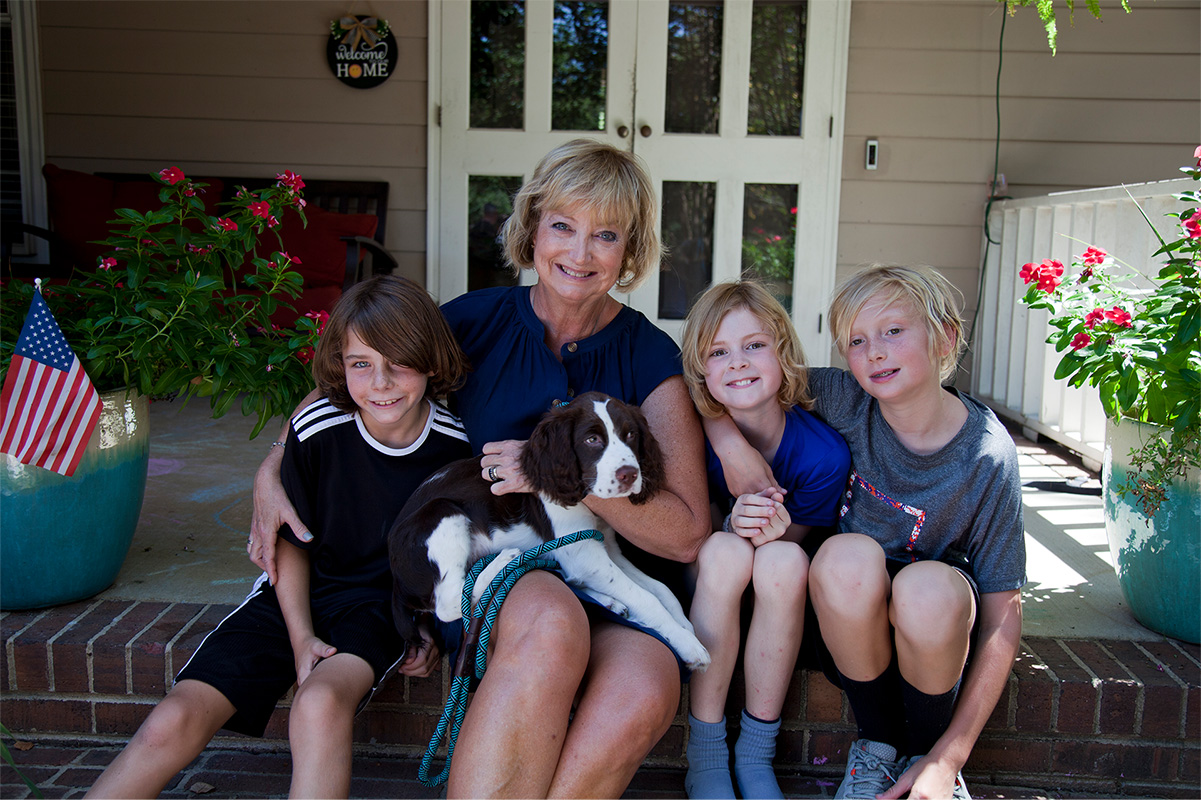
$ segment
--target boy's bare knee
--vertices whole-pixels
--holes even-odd
[[[815,605],[842,605],[851,604],[877,606],[887,598],[890,584],[882,548],[877,542],[862,534],[851,533],[833,536],[820,547],[814,558],[809,571],[809,586]]]
[[[973,624],[975,611],[971,589],[965,578],[955,569],[939,562],[927,561],[908,565],[897,574],[892,583],[892,598],[890,606],[890,619],[898,634],[915,643],[923,642],[932,647],[939,647],[954,643],[968,635]]]
[[[770,595],[804,596],[809,578],[810,563],[808,557],[798,544],[786,541],[775,541],[762,545],[756,552],[753,570],[754,585],[757,596]]]
[[[698,583],[706,584],[711,588],[728,587],[733,591],[741,592],[750,583],[755,555],[755,548],[749,541],[735,534],[719,531],[711,535],[702,546],[697,560],[698,568]]]

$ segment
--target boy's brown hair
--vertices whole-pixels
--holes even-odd
[[[469,362],[440,311],[426,291],[410,279],[386,274],[355,284],[335,305],[317,346],[311,371],[319,391],[342,411],[353,411],[357,408],[347,388],[343,353],[348,331],[352,329],[362,341],[392,362],[430,375],[426,391],[427,396],[438,398],[461,386],[470,368]]]
[[[775,342],[774,349],[783,377],[778,396],[781,406],[786,409],[799,405],[808,411],[815,405],[808,391],[808,376],[802,346],[786,310],[764,286],[752,279],[713,285],[698,299],[686,318],[682,341],[682,358],[685,379],[694,404],[703,417],[716,418],[727,411],[712,395],[705,382],[707,355],[722,321],[729,312],[741,307],[748,309],[764,326]]]
[[[886,306],[901,300],[908,303],[914,311],[923,317],[929,340],[931,358],[939,367],[940,379],[945,382],[954,375],[959,357],[965,348],[963,321],[956,302],[957,291],[950,281],[933,269],[886,265],[876,265],[856,273],[839,287],[831,304],[829,313],[831,332],[839,351],[845,356],[851,328],[860,311],[869,301],[876,300]]]

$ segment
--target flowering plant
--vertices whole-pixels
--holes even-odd
[[[288,330],[272,324],[270,315],[301,291],[302,277],[291,267],[300,261],[285,252],[258,247],[261,234],[269,232],[277,237],[280,219],[289,209],[303,216],[302,178],[288,170],[278,175],[276,184],[255,194],[239,188],[234,199],[219,205],[218,217],[207,214],[201,197],[207,185],[189,180],[177,166],[155,173],[162,208],[145,213],[118,208],[109,239],[98,242],[112,248],[92,270],[76,269],[67,282],[45,285],[42,295],[98,392],[130,386],[151,397],[208,395],[215,417],[224,414],[241,394],[243,414],[258,414],[253,438],[272,417],[289,412],[311,387],[308,365],[322,320],[302,317]],[[14,280],[0,296],[0,364],[7,369],[35,287]]]
[[[1086,382],[1098,388],[1105,413],[1111,418],[1125,417],[1171,429],[1168,441],[1155,437],[1133,453],[1129,485],[1117,488],[1120,494],[1132,493],[1145,514],[1153,516],[1164,497],[1166,483],[1201,465],[1201,278],[1198,271],[1201,243],[1201,193],[1193,190],[1174,195],[1188,206],[1183,211],[1167,215],[1179,219],[1180,237],[1168,242],[1155,233],[1162,246],[1151,257],[1165,257],[1157,276],[1133,281],[1140,274],[1132,268],[1119,269],[1115,259],[1101,249],[1089,246],[1073,263],[1073,272],[1066,275],[1064,264],[1052,259],[1026,264],[1019,275],[1028,286],[1022,301],[1031,308],[1048,309],[1053,330],[1047,339],[1062,355],[1054,376],[1078,387]],[[1196,181],[1201,180],[1201,146],[1196,151],[1197,166],[1181,168]]]

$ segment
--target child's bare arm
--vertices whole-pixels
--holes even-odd
[[[308,553],[280,538],[276,552],[278,575],[277,596],[292,646],[297,673],[297,684],[301,686],[319,661],[334,654],[336,649],[319,639],[313,630],[310,601],[309,559]]]
[[[280,475],[283,450],[273,446],[255,473],[253,496],[254,505],[250,537],[248,543],[248,554],[253,563],[267,572],[270,583],[274,586],[278,578],[275,554],[278,529],[286,523],[298,537],[304,540],[311,535],[297,514],[283,487]],[[319,398],[320,394],[314,389],[300,403],[289,418]],[[285,422],[278,441],[286,442],[290,422]]]
[[[730,495],[737,497],[746,494],[755,494],[771,487],[782,492],[770,467],[759,452],[748,443],[731,418],[724,414],[716,418],[702,418],[702,424],[706,435],[722,465]]]
[[[955,775],[965,764],[980,733],[992,712],[1005,686],[1019,648],[1022,619],[1020,590],[981,594],[979,613],[980,621],[976,651],[964,680],[950,726],[925,758],[905,773],[892,788],[880,797],[890,800],[905,796],[907,791],[910,798],[950,798]]]

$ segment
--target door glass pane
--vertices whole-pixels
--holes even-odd
[[[519,0],[473,0],[471,8],[470,97],[470,127],[478,128],[522,129],[524,125],[524,66],[525,56],[524,3]]]
[[[662,238],[669,251],[660,273],[659,309],[658,316],[663,319],[683,319],[696,298],[708,287],[712,279],[712,259],[715,212],[716,184],[709,182],[685,182],[663,181]]]
[[[556,130],[604,130],[607,68],[608,22],[608,2],[555,2],[553,39],[552,128]]]
[[[742,270],[760,279],[791,314],[792,308],[792,283],[794,271],[798,188],[795,184],[746,184],[745,189],[742,252]]]
[[[672,3],[669,7],[667,58],[665,129],[669,133],[696,133],[717,134],[719,121],[723,6],[719,0],[699,0],[691,3]]]
[[[510,286],[518,284],[517,278],[506,264],[499,236],[501,226],[512,211],[511,198],[521,186],[522,176],[473,176],[468,176],[468,289],[473,290],[497,286]]]
[[[755,0],[753,7],[752,36],[748,106],[748,134],[801,136],[801,120],[805,35],[807,19],[807,3],[803,0]]]

